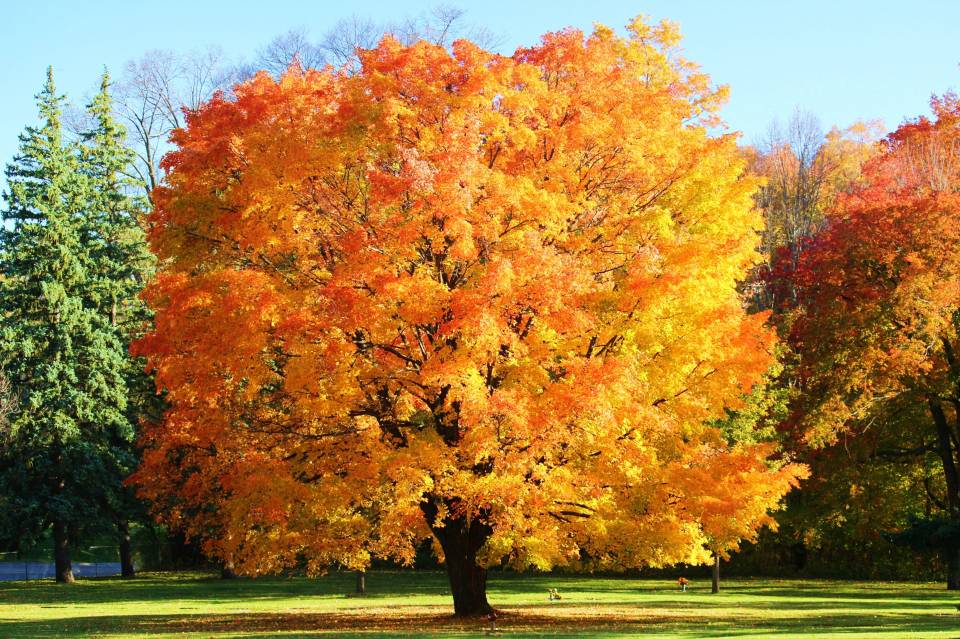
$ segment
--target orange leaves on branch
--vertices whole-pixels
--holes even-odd
[[[799,470],[768,466],[765,447],[731,449],[708,423],[758,381],[771,362],[772,337],[762,317],[747,316],[735,285],[757,258],[753,190],[733,136],[708,136],[725,93],[676,52],[676,27],[636,21],[626,39],[601,26],[588,36],[573,30],[546,35],[541,44],[503,58],[460,40],[449,51],[422,41],[407,47],[388,37],[361,57],[358,72],[290,70],[278,83],[262,74],[191,113],[164,165],[170,171],[151,221],[151,241],[164,269],[147,294],[157,314],[156,330],[139,344],[171,406],[165,420],[145,436],[146,460],[136,479],[146,494],[188,520],[211,548],[251,572],[277,569],[307,556],[318,569],[332,560],[356,567],[373,554],[409,561],[416,541],[461,520],[486,522],[484,560],[543,566],[582,560],[621,567],[704,558],[704,545],[722,537],[725,549],[763,524]]]

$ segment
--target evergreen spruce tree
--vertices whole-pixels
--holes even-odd
[[[125,145],[126,130],[114,117],[109,74],[105,71],[101,77],[100,91],[87,107],[91,129],[81,135],[81,168],[89,181],[89,201],[84,219],[90,248],[90,283],[88,291],[91,306],[108,320],[118,342],[122,345],[123,373],[127,397],[126,425],[114,435],[111,463],[118,476],[124,477],[134,470],[137,460],[132,444],[134,429],[144,415],[160,413],[153,382],[145,372],[144,363],[128,355],[130,342],[141,336],[150,319],[147,307],[138,295],[153,269],[154,259],[148,248],[142,223],[146,210],[145,198],[132,196],[139,188],[129,173],[135,159],[133,151]],[[129,519],[145,514],[131,490],[122,488],[106,494],[105,508],[117,526],[122,575],[128,578],[134,574],[130,542]]]
[[[128,448],[132,434],[129,422],[123,342],[96,300],[103,293],[94,266],[103,245],[87,213],[93,200],[91,172],[82,170],[82,157],[75,145],[65,141],[61,123],[63,97],[57,94],[50,68],[44,89],[37,95],[41,127],[28,127],[20,137],[20,151],[6,170],[8,182],[0,241],[0,363],[18,403],[3,434],[0,455],[0,491],[6,494],[0,519],[0,533],[26,544],[52,525],[57,582],[73,582],[70,546],[81,530],[102,517],[103,504],[120,488],[116,460],[127,453],[118,451],[118,439]]]

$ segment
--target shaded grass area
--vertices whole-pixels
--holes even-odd
[[[333,573],[323,578],[273,578],[225,580],[202,574],[154,574],[127,581],[114,578],[81,581],[70,587],[47,582],[0,582],[0,638],[105,637],[115,638],[178,637],[255,638],[278,637],[486,637],[485,621],[455,619],[451,614],[452,606],[444,574],[425,572],[374,572],[367,575],[368,596],[350,597],[355,578],[350,573]],[[710,595],[708,582],[694,582],[687,593],[678,592],[672,582],[579,576],[492,574],[489,598],[501,612],[498,635],[524,637],[734,637],[755,638],[960,637],[960,595],[945,591],[942,585],[869,582],[739,580],[727,582],[722,594]],[[564,599],[547,601],[547,588],[558,588]]]

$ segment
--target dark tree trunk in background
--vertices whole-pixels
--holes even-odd
[[[365,595],[365,571],[357,571],[356,578],[356,594],[361,595]]]
[[[135,576],[135,571],[133,562],[131,540],[129,528],[129,523],[126,519],[122,519],[117,523],[119,540],[119,552],[121,567],[121,576],[125,578],[131,578]]]
[[[62,520],[58,519],[53,522],[54,553],[55,567],[55,578],[58,583],[73,583],[75,580],[73,575],[67,526]]]
[[[238,575],[235,571],[235,567],[232,560],[228,560],[222,564],[221,573],[221,579],[236,579]]]
[[[492,528],[480,517],[475,517],[468,522],[465,518],[437,520],[437,507],[433,501],[424,501],[421,506],[433,533],[443,549],[454,605],[455,615],[462,617],[486,615],[493,610],[486,598],[487,570],[477,564],[477,553],[492,534]]]
[[[951,548],[944,551],[947,574],[947,590],[960,590],[960,548]]]
[[[712,585],[711,592],[714,594],[719,593],[720,585],[720,560],[719,555],[715,554],[714,557],[714,561],[712,569]]]
[[[960,472],[957,467],[954,441],[955,437],[939,399],[931,396],[928,400],[931,415],[936,428],[938,453],[941,459],[946,487],[946,506],[951,517],[955,520],[960,517]],[[947,572],[947,590],[960,590],[960,548],[949,547],[944,550]],[[957,418],[960,423],[960,413]]]
[[[798,541],[790,546],[789,551],[789,558],[796,572],[801,572],[806,566],[808,553],[804,541]]]
[[[168,537],[167,548],[169,552],[172,568],[176,569],[209,567],[211,560],[203,555],[199,546],[188,539],[183,531],[173,531],[173,534]]]

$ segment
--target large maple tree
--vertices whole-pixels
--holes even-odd
[[[960,197],[960,164],[956,150],[960,144],[960,100],[949,94],[933,101],[934,119],[921,118],[903,125],[885,140],[881,154],[864,165],[863,184],[844,197],[825,228],[806,249],[792,278],[798,295],[791,340],[799,353],[804,388],[796,412],[804,439],[814,446],[830,445],[841,437],[856,436],[882,425],[885,430],[897,429],[900,446],[892,452],[899,456],[934,456],[940,460],[940,487],[927,482],[928,497],[941,508],[941,515],[923,524],[925,545],[942,551],[948,570],[948,588],[960,589],[960,331]]]
[[[206,548],[251,575],[301,565],[318,572],[334,562],[360,569],[375,555],[410,562],[418,542],[429,537],[447,566],[457,614],[487,611],[486,566],[546,567],[559,564],[618,567],[705,561],[753,536],[803,469],[776,461],[770,444],[732,444],[712,422],[758,381],[770,364],[773,338],[762,317],[746,314],[736,283],[755,261],[759,220],[750,200],[758,182],[746,175],[734,135],[710,135],[726,93],[679,55],[676,27],[636,20],[625,38],[604,27],[556,32],[506,58],[460,40],[450,50],[424,42],[405,47],[390,37],[361,54],[357,71],[291,69],[277,82],[264,73],[203,105],[172,138],[178,148],[166,157],[167,183],[156,191],[149,235],[162,269],[146,294],[156,313],[155,331],[139,344],[170,404],[164,421],[146,430],[144,462],[135,479],[163,518],[206,540]]]

